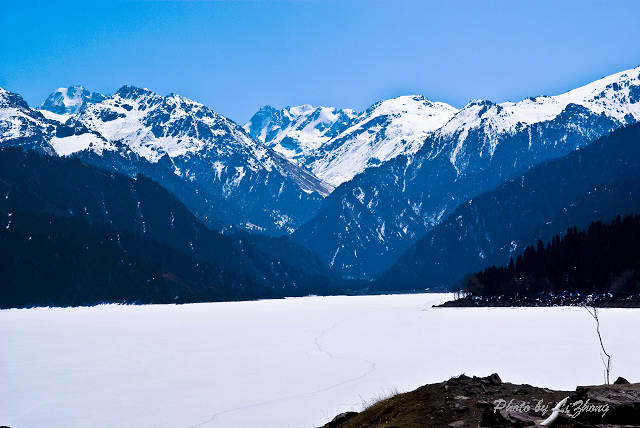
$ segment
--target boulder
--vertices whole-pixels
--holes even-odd
[[[491,385],[495,386],[499,386],[502,384],[502,380],[501,379],[497,373],[494,373],[489,376],[488,375],[488,380]]]
[[[328,428],[334,428],[338,427],[345,422],[358,414],[357,412],[349,411],[350,412],[345,412],[337,415],[328,425]]]
[[[617,384],[588,387],[578,387],[575,393],[571,395],[566,409],[576,425],[586,427],[598,427],[608,425],[631,426],[639,426],[640,422],[640,384]]]

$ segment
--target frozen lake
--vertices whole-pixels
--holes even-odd
[[[361,409],[361,402],[394,390],[407,391],[461,374],[485,376],[497,371],[504,381],[571,390],[577,385],[603,383],[603,367],[593,318],[582,308],[511,308],[437,309],[430,307],[452,296],[423,294],[350,297],[313,297],[268,301],[198,304],[175,306],[125,306],[111,305],[88,308],[42,308],[0,311],[0,424],[12,427],[272,427],[310,427],[322,425],[341,412]],[[623,376],[632,382],[640,382],[640,340],[640,309],[601,309],[600,314],[602,335],[607,351],[613,355],[613,378]]]

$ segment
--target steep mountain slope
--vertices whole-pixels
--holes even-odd
[[[115,230],[106,225],[92,225],[78,218],[62,218],[49,215],[15,211],[7,213],[0,208],[0,249],[5,256],[0,260],[0,270],[3,280],[0,289],[0,308],[43,306],[68,306],[91,305],[109,302],[128,303],[178,303],[241,300],[280,297],[277,293],[261,284],[250,276],[196,259],[151,239]]]
[[[535,167],[522,176],[508,181],[498,188],[467,201],[411,247],[375,284],[378,289],[404,289],[454,286],[467,274],[489,265],[505,266],[510,258],[538,240],[549,241],[554,235],[563,233],[570,227],[584,228],[597,219],[607,221],[618,216],[640,211],[640,124],[633,124],[617,130],[581,150],[575,151],[560,159],[546,162]]]
[[[0,195],[0,208],[7,216],[6,228],[10,229],[12,212],[24,212],[42,216],[51,215],[60,218],[75,218],[93,225],[106,225],[109,229],[108,236],[115,236],[118,242],[122,241],[121,235],[141,237],[171,248],[168,252],[159,247],[136,239],[126,249],[133,252],[144,244],[146,256],[153,254],[152,263],[160,263],[179,278],[190,278],[211,270],[196,268],[198,263],[207,263],[217,268],[220,275],[227,270],[237,280],[234,286],[241,286],[243,278],[250,284],[274,290],[280,295],[297,295],[330,291],[329,273],[313,254],[283,238],[264,238],[264,244],[248,239],[242,234],[222,235],[210,230],[200,221],[174,196],[153,181],[140,175],[135,180],[119,174],[114,174],[83,163],[77,159],[64,159],[27,152],[14,148],[5,148],[0,153]],[[184,258],[193,259],[192,269],[173,265],[181,258],[168,256],[177,252]],[[280,249],[278,254],[273,254],[269,246],[277,244]],[[289,265],[288,260],[294,261],[296,266]]]
[[[507,179],[521,175],[531,167],[544,161],[560,157],[627,123],[640,120],[640,67],[616,74],[556,97],[540,97],[516,103],[495,104],[487,101],[474,101],[458,112],[447,124],[430,135],[415,154],[396,158],[376,168],[370,169],[341,186],[329,196],[316,216],[296,231],[293,238],[320,254],[324,261],[346,276],[372,278],[381,273],[415,241],[436,225],[464,201],[499,185]]]
[[[278,111],[270,107],[265,107],[252,118],[245,128],[252,135],[299,164],[308,167],[315,175],[336,186],[348,181],[369,167],[375,167],[399,155],[415,153],[421,146],[426,136],[446,123],[458,110],[444,103],[434,103],[421,96],[403,96],[377,103],[361,114],[356,115],[351,111],[342,111],[330,108],[303,106]]]
[[[304,220],[312,215],[323,195],[328,193],[328,189],[310,173],[288,162],[278,154],[256,142],[234,123],[199,104],[176,95],[162,97],[141,88],[123,87],[115,95],[100,103],[89,106],[74,121],[100,133],[110,142],[121,142],[132,155],[124,153],[125,160],[144,158],[148,162],[132,166],[165,185],[166,174],[170,172],[180,177],[182,182],[190,184],[212,210],[209,214],[225,222],[274,233],[290,232]],[[167,188],[179,195],[179,191],[166,182]],[[153,168],[148,168],[148,164],[162,167],[160,173]],[[88,162],[96,160],[87,156]]]

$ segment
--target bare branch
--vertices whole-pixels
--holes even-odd
[[[597,332],[601,347],[602,351],[607,357],[607,361],[605,362],[604,358],[601,353],[601,358],[605,367],[605,380],[606,384],[610,384],[610,377],[611,365],[612,357],[606,351],[602,339],[599,327],[600,327],[599,320],[598,309],[593,302],[592,310],[593,308],[593,313],[589,308],[586,303],[582,305],[589,313],[595,320],[597,325]]]

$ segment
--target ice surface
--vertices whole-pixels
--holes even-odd
[[[322,425],[339,413],[360,408],[361,398],[366,400],[396,388],[405,391],[461,374],[486,375],[497,371],[504,381],[573,390],[577,385],[603,383],[599,345],[592,317],[582,308],[512,308],[435,309],[430,306],[448,299],[449,295],[409,295],[348,297],[312,297],[269,301],[157,306],[101,306],[89,308],[45,308],[0,311],[0,423],[11,426],[84,427],[310,427]],[[601,309],[600,316],[602,337],[608,352],[613,355],[613,376],[623,376],[632,381],[640,381],[640,344],[634,336],[640,327],[640,309]]]

